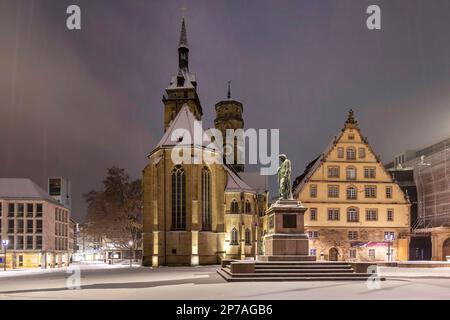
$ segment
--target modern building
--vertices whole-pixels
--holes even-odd
[[[189,71],[188,46],[186,28],[183,19],[178,50],[178,72],[172,79],[162,101],[164,105],[164,134],[161,140],[149,154],[147,166],[143,169],[143,266],[215,264],[224,258],[255,258],[257,251],[257,239],[259,239],[258,212],[265,211],[267,204],[267,188],[261,192],[248,185],[240,175],[245,166],[233,162],[226,164],[205,162],[205,157],[212,159],[223,159],[221,148],[193,141],[195,122],[201,120],[203,113],[198,94],[196,77]],[[216,104],[215,128],[222,132],[227,129],[243,129],[243,104],[232,98],[229,90],[227,98]],[[173,161],[171,157],[173,151],[180,147],[189,155],[190,163],[179,164]],[[226,148],[236,153],[236,144]],[[190,137],[180,134],[181,130],[188,133]],[[259,186],[262,180],[252,179]],[[200,128],[202,136],[204,131]]]
[[[306,230],[310,239],[310,254],[326,260],[367,261],[408,260],[408,236],[410,229],[410,202],[402,190],[385,169],[369,144],[367,138],[363,137],[351,109],[347,119],[339,135],[333,139],[323,152],[307,166],[303,174],[294,180],[294,197],[299,199],[307,209],[304,219]]]
[[[450,259],[450,138],[441,141],[437,143],[418,150],[407,150],[396,155],[393,162],[386,164],[386,168],[390,171],[395,179],[400,181],[404,180],[402,176],[408,171],[409,180],[413,177],[413,181],[409,181],[411,191],[408,192],[417,193],[417,218],[413,223],[412,227],[410,253],[413,258],[417,260],[443,260]]]
[[[52,197],[39,186],[29,179],[20,179],[0,178],[0,234],[1,240],[7,240],[8,244],[6,248],[6,262],[7,268],[24,268],[35,267],[48,268],[67,266],[70,258],[69,243],[69,230],[70,210]],[[5,263],[4,245],[1,256],[1,263]]]

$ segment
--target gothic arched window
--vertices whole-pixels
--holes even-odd
[[[211,174],[208,168],[204,167],[202,170],[202,229],[205,231],[212,231],[211,206]]]
[[[245,213],[251,213],[251,205],[249,200],[246,200],[245,205]]]
[[[239,207],[238,202],[234,199],[233,198],[231,205],[231,213],[235,214],[239,213]]]
[[[245,244],[247,245],[251,245],[251,233],[249,228],[248,227],[245,231]]]
[[[238,239],[238,232],[236,228],[233,228],[231,232],[230,246],[231,245],[237,245],[239,244]]]
[[[179,165],[174,167],[172,174],[172,230],[182,230],[186,229],[186,175],[184,169]]]

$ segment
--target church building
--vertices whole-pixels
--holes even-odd
[[[203,111],[197,89],[197,81],[195,75],[189,70],[189,49],[185,22],[183,18],[178,49],[178,73],[172,77],[163,97],[164,113],[164,133],[160,141],[150,153],[147,164],[143,171],[143,266],[216,264],[225,258],[234,258],[239,259],[254,258],[257,252],[257,238],[259,240],[258,217],[267,207],[268,191],[247,184],[242,177],[245,165],[234,163],[220,163],[209,164],[204,161],[204,157],[224,157],[219,148],[215,148],[203,143],[199,144],[183,136],[172,139],[180,129],[185,129],[193,138],[195,122],[202,119]],[[228,129],[244,129],[243,103],[231,98],[229,86],[227,98],[217,103],[215,107],[216,115],[215,128],[224,133]],[[171,157],[172,151],[181,146],[190,150],[193,159],[200,155],[201,160],[186,164],[175,164]],[[236,152],[237,143],[224,149]]]

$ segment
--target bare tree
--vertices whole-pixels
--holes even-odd
[[[130,177],[123,169],[116,167],[112,167],[107,170],[107,175],[103,182],[103,189],[99,191],[93,190],[84,195],[88,205],[87,222],[87,233],[96,238],[112,240],[116,247],[123,248],[128,248],[132,250],[135,256],[135,250],[141,246],[142,218],[142,195],[141,180],[136,180],[132,181]],[[130,241],[132,244],[130,248]]]

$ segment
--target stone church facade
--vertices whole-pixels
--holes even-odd
[[[216,264],[225,258],[235,258],[239,259],[254,258],[257,251],[257,241],[260,237],[258,226],[258,217],[267,207],[267,191],[258,191],[246,183],[240,175],[244,170],[244,166],[239,164],[208,164],[204,161],[195,161],[191,164],[177,164],[172,161],[172,153],[175,148],[181,146],[190,152],[193,158],[221,157],[217,150],[206,145],[199,145],[182,137],[172,141],[178,129],[188,130],[193,138],[194,122],[202,119],[203,111],[197,91],[197,82],[195,76],[189,69],[189,50],[185,23],[183,19],[178,51],[178,73],[172,77],[163,97],[164,111],[164,134],[158,145],[149,153],[148,162],[143,171],[143,266]],[[216,104],[215,128],[223,133],[227,129],[242,129],[244,125],[242,103],[231,98],[230,88],[226,99]],[[231,150],[236,151],[236,146],[230,146]]]

